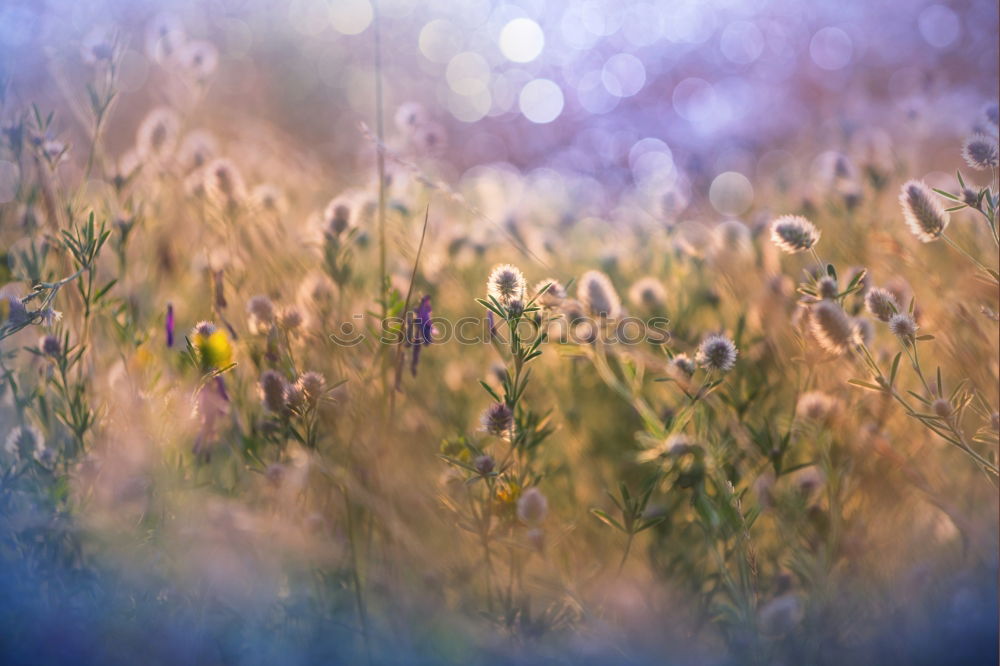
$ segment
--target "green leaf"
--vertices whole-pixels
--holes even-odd
[[[593,507],[590,511],[594,516],[606,524],[625,533],[625,529],[620,523],[603,511]]]
[[[892,364],[890,374],[889,385],[891,388],[894,384],[902,354],[902,352],[898,352],[895,357]]]
[[[883,392],[882,388],[876,385],[870,383],[855,379],[849,379],[848,383],[859,387],[878,392]]]

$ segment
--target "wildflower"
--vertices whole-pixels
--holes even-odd
[[[41,324],[47,327],[52,327],[54,324],[62,319],[62,312],[53,309],[49,307],[39,310],[38,314],[41,319]]]
[[[299,378],[298,383],[301,387],[307,401],[313,405],[317,404],[325,390],[325,377],[320,373],[313,371],[308,371]]]
[[[394,117],[394,121],[398,130],[403,133],[408,134],[412,132],[427,122],[426,112],[421,104],[414,102],[408,102],[401,105],[398,109]]]
[[[821,391],[812,391],[802,394],[799,398],[796,405],[796,415],[801,419],[818,422],[826,421],[833,413],[837,409],[838,403],[836,399]]]
[[[491,405],[485,410],[481,418],[482,428],[488,433],[499,437],[506,436],[513,424],[513,414],[510,408],[504,403],[497,402]]]
[[[527,489],[522,492],[517,502],[517,515],[520,520],[527,525],[536,526],[543,522],[548,512],[548,502],[544,495],[536,488],[532,487]]]
[[[967,206],[978,209],[980,206],[979,192],[967,187],[962,190],[962,202]]]
[[[791,254],[812,249],[819,240],[821,234],[811,222],[802,216],[792,215],[785,215],[775,219],[771,226],[771,240],[779,249]]]
[[[709,371],[728,372],[734,367],[738,353],[735,344],[726,336],[717,334],[706,337],[699,346],[696,356],[696,360],[699,366]]]
[[[283,415],[287,412],[286,405],[286,381],[279,373],[273,370],[267,370],[261,376],[259,382],[259,386],[263,403],[266,409],[275,414]]]
[[[741,220],[731,219],[722,222],[712,230],[713,239],[716,253],[727,253],[741,255],[749,252],[752,248],[750,230]]]
[[[674,375],[683,379],[688,379],[693,376],[696,369],[695,363],[688,355],[681,353],[672,358],[669,364],[669,371]]]
[[[181,65],[194,80],[200,83],[205,82],[217,68],[218,62],[218,51],[215,46],[208,42],[202,41],[188,42],[179,50],[178,57]]]
[[[304,318],[300,310],[293,306],[285,306],[280,312],[277,317],[278,325],[284,330],[288,332],[293,332],[299,329],[303,325]]]
[[[943,233],[950,221],[950,216],[943,208],[931,189],[923,181],[911,180],[902,186],[899,199],[905,220],[911,231],[918,239],[925,243],[934,241]]]
[[[42,336],[38,346],[45,355],[51,357],[57,357],[61,354],[62,348],[60,341],[56,336],[51,335]]]
[[[484,477],[490,475],[493,471],[495,467],[495,462],[491,455],[480,455],[474,461],[474,467],[479,474]]]
[[[251,298],[247,303],[247,311],[249,315],[249,324],[251,331],[258,334],[267,333],[275,322],[275,311],[273,303],[267,296],[262,295],[258,295]]]
[[[306,398],[303,390],[301,386],[297,384],[286,383],[284,387],[284,400],[286,407],[293,411],[298,412],[306,402]]]
[[[176,145],[180,128],[180,120],[176,112],[166,107],[160,107],[153,110],[147,115],[138,128],[136,139],[136,153],[142,161],[162,161],[172,155]]]
[[[874,337],[874,327],[869,319],[862,317],[853,317],[852,322],[855,327],[858,341],[862,344],[869,345]]]
[[[163,63],[175,56],[185,39],[185,35],[183,25],[178,18],[170,14],[163,13],[156,16],[147,28],[146,43],[147,54],[155,61]]]
[[[811,308],[811,315],[809,320],[811,332],[822,348],[830,353],[839,354],[847,352],[856,341],[857,333],[855,325],[840,306],[831,301],[821,301]]]
[[[172,348],[174,343],[175,325],[174,307],[168,302],[165,321],[165,329],[168,348]]]
[[[978,170],[984,170],[995,169],[1000,163],[1000,152],[997,139],[980,133],[976,133],[968,137],[963,143],[962,156],[969,166]]]
[[[352,223],[352,209],[344,197],[337,197],[329,202],[324,212],[324,217],[327,227],[327,232],[334,236],[338,236],[348,229]]]
[[[894,314],[898,313],[900,309],[899,305],[894,295],[886,289],[878,287],[874,287],[868,293],[865,299],[865,305],[867,309],[874,317],[883,322],[888,322]]]
[[[281,190],[276,186],[269,183],[263,183],[254,187],[250,194],[250,198],[254,205],[261,210],[273,213],[284,213],[287,207],[287,203]]]
[[[611,281],[606,274],[595,270],[589,270],[582,275],[577,289],[577,298],[585,309],[591,314],[598,317],[613,319],[619,317],[621,310],[621,305],[619,297]]]
[[[218,329],[211,322],[198,323],[192,333],[192,345],[200,362],[203,372],[222,369],[231,364],[232,354],[232,346],[225,331]]]
[[[893,334],[897,336],[904,344],[908,345],[914,340],[918,327],[912,316],[906,313],[900,313],[894,315],[889,321],[889,327]]]
[[[836,279],[830,276],[824,276],[818,281],[817,290],[819,297],[824,300],[834,300],[837,296],[839,292],[838,284]]]
[[[538,303],[545,307],[551,308],[558,307],[566,297],[567,293],[565,288],[559,281],[552,279],[546,279],[537,283],[532,290],[533,295],[537,298]]]
[[[18,325],[27,321],[28,317],[27,311],[20,299],[15,296],[9,295],[4,295],[0,297],[0,324]]]
[[[183,171],[187,173],[204,166],[218,154],[218,143],[211,133],[203,129],[196,129],[186,134],[177,151],[176,159]]]
[[[224,158],[217,158],[204,167],[205,188],[206,194],[219,205],[232,206],[239,203],[245,196],[245,187],[241,175],[232,162]]]
[[[666,297],[666,292],[661,282],[653,276],[647,276],[636,281],[629,290],[629,299],[634,305],[650,309],[658,309],[663,307]]]
[[[433,327],[431,319],[431,299],[430,295],[424,295],[414,312],[414,316],[411,322],[411,334],[409,343],[412,348],[411,375],[416,376],[420,353],[423,346],[430,344],[433,332]]]
[[[951,404],[946,400],[939,398],[934,400],[931,406],[934,414],[942,418],[946,418],[950,416],[952,412]]]
[[[411,137],[411,144],[417,152],[429,156],[433,156],[440,155],[446,147],[447,143],[447,139],[444,128],[436,123],[426,123],[416,128]]]
[[[523,301],[526,294],[526,283],[523,273],[513,265],[507,264],[502,264],[495,267],[488,278],[487,287],[488,295],[495,299],[505,306],[515,301]]]
[[[110,35],[108,30],[101,28],[95,28],[88,33],[84,38],[81,47],[81,55],[85,63],[89,65],[94,65],[101,62],[107,62],[111,61],[114,55],[114,40],[112,35]]]

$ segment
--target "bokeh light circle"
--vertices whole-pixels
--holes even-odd
[[[522,89],[519,96],[519,108],[522,114],[533,123],[542,124],[553,122],[561,113],[564,106],[564,98],[560,87],[554,82],[548,79],[534,79],[526,84]]]
[[[814,63],[819,67],[825,70],[832,71],[842,69],[850,63],[853,52],[853,42],[846,32],[836,27],[827,27],[821,29],[814,34],[809,47],[810,55]]]
[[[507,23],[501,31],[499,39],[499,46],[502,53],[509,61],[520,63],[527,63],[536,59],[542,52],[545,42],[545,37],[541,27],[534,21],[528,18],[517,18]]]
[[[736,216],[741,215],[747,211],[753,203],[754,191],[749,179],[741,173],[733,171],[729,171],[719,174],[710,185],[709,196],[710,201],[714,209],[724,215]]]

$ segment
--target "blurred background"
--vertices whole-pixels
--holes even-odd
[[[801,140],[845,150],[862,127],[869,131],[910,125],[912,141],[932,135],[945,143],[960,141],[981,104],[997,97],[997,4],[989,0],[948,2],[918,1],[673,0],[660,2],[592,0],[566,2],[465,0],[319,0],[97,0],[93,2],[4,0],[0,9],[0,63],[17,99],[55,103],[61,87],[51,85],[53,64],[70,80],[81,72],[80,49],[96,31],[120,30],[126,38],[120,114],[164,101],[146,41],[155,19],[177,23],[191,39],[206,40],[217,49],[217,69],[208,98],[223,126],[247,117],[280,130],[324,164],[332,182],[342,181],[363,144],[358,123],[374,126],[374,18],[380,13],[385,108],[389,117],[405,102],[420,102],[441,129],[438,140],[450,146],[442,174],[456,179],[477,163],[506,163],[519,170],[550,169],[586,178],[589,195],[600,203],[630,187],[658,201],[664,193],[676,193],[681,200],[704,197],[716,176],[732,171],[753,181],[782,167],[795,174],[823,170],[823,163],[782,150]],[[753,202],[750,183],[737,179],[736,207]],[[130,131],[116,137],[122,151],[132,139]],[[715,204],[730,214],[733,201]]]

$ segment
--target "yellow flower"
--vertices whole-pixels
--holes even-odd
[[[219,329],[209,333],[195,333],[193,344],[198,353],[203,371],[218,370],[232,364],[232,346],[224,330]]]

